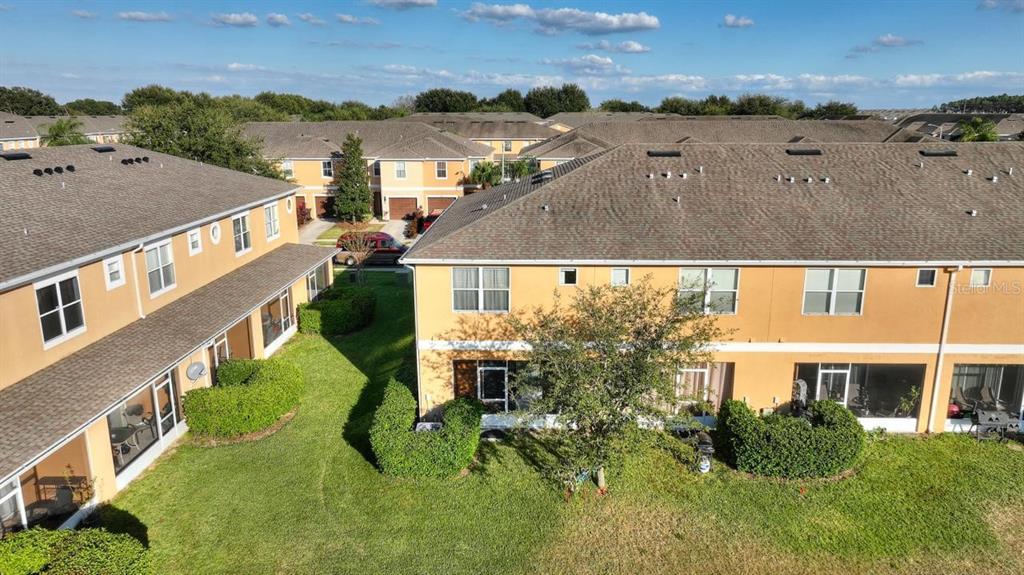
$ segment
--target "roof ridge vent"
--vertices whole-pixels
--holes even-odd
[[[681,152],[677,150],[647,150],[646,155],[649,157],[681,157]]]
[[[788,148],[784,151],[789,155],[794,156],[818,156],[823,155],[822,149],[812,148]]]
[[[956,150],[952,149],[937,150],[933,149],[921,149],[919,152],[920,155],[926,157],[957,157],[958,153]]]

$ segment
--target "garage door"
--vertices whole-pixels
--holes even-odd
[[[316,215],[318,218],[327,217],[334,217],[334,196],[315,196],[316,204]]]
[[[402,219],[408,214],[410,214],[416,211],[417,201],[415,198],[388,198],[389,215],[389,219],[394,220],[398,220]]]
[[[445,209],[456,200],[453,198],[427,197],[427,214],[437,209]]]

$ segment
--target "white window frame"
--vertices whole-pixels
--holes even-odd
[[[323,264],[315,268],[307,274],[306,279],[308,301],[312,302],[328,287],[325,281],[325,285],[320,285],[322,272],[326,276],[327,274],[325,268],[327,264]],[[322,278],[326,280],[326,277]]]
[[[448,180],[447,161],[435,161],[435,173],[436,179],[441,179]]]
[[[862,316],[866,302],[867,268],[805,268],[805,279],[801,299],[802,316],[830,316],[849,317]],[[823,313],[806,311],[806,305],[807,283],[809,272],[813,270],[826,270],[831,272],[829,291],[829,306],[827,311]],[[837,290],[839,271],[852,271],[850,270],[860,271],[863,275],[863,284],[861,290]],[[861,293],[859,310],[855,313],[836,313],[836,306],[837,294],[841,292],[846,293]],[[814,293],[826,293],[826,290],[810,290]]]
[[[937,285],[938,274],[938,270],[935,268],[919,268],[916,273],[916,278],[915,287],[931,288]],[[933,272],[932,281],[930,284],[921,282],[921,273],[926,271]]]
[[[395,161],[395,178],[401,180],[407,179],[407,171],[406,162],[403,160]]]
[[[508,361],[503,361],[503,366],[484,366],[483,364],[488,361],[498,362],[503,360],[481,360],[477,362],[477,399],[482,403],[502,406],[502,412],[508,412],[509,398],[509,365]],[[485,371],[504,371],[504,399],[485,399],[483,396],[483,380]]]
[[[505,152],[512,152],[513,144],[514,143],[510,140],[504,140],[502,143],[502,151]]]
[[[373,177],[381,177],[381,164],[379,160],[373,162],[372,167],[372,173]]]
[[[107,292],[127,284],[124,270],[123,255],[120,254],[104,259],[102,263],[104,278]],[[111,273],[109,265],[114,264],[118,267],[116,268],[120,279],[112,281],[110,277]]]
[[[42,315],[39,309],[37,299],[35,307],[40,336],[43,343],[44,350],[51,348],[75,337],[86,331],[87,325],[84,304],[84,295],[82,291],[78,270],[76,269],[33,284],[33,297],[36,298],[35,292],[49,286],[56,285],[58,304],[56,310],[51,310],[48,314],[56,313],[60,320],[62,335],[46,340],[42,326]],[[81,309],[83,325],[70,331],[66,327],[63,309],[74,303],[78,303]],[[65,302],[61,300],[59,283],[73,277],[78,285],[79,299],[73,302]]]
[[[992,268],[975,268],[971,270],[971,274],[969,280],[969,287],[976,288],[986,288],[991,286],[992,276],[993,271]],[[984,272],[986,276],[984,283],[976,283],[975,278],[975,273]]]
[[[741,272],[740,268],[712,267],[685,267],[679,269],[679,282],[677,290],[679,295],[703,291],[704,296],[703,303],[703,313],[707,314],[722,315],[737,315],[739,306],[740,280]],[[715,287],[711,280],[714,270],[736,271],[736,285],[735,289],[714,289]],[[732,292],[734,295],[734,309],[731,311],[719,311],[711,308],[712,294],[713,291],[718,292]],[[703,289],[695,289],[691,287],[684,288],[683,283],[683,275],[687,270],[700,271],[703,275]]]
[[[333,179],[333,160],[330,159],[326,160],[321,160],[321,175],[323,179]]]
[[[249,216],[248,212],[236,215],[231,218],[232,222],[232,246],[235,251],[235,256],[240,257],[248,253],[252,250],[252,232],[249,226]],[[235,229],[234,222],[238,220],[244,220],[244,229],[242,233],[242,237],[248,237],[248,246],[244,246],[242,250],[238,251],[234,241],[237,236],[234,230]]]
[[[170,238],[159,242],[145,246],[143,250],[143,257],[146,262],[146,272],[147,285],[150,292],[150,298],[154,299],[162,294],[175,288],[177,280],[177,272],[174,260],[173,246]],[[144,255],[151,250],[157,250],[157,255],[159,259],[159,248],[165,245],[168,245],[169,262],[159,262],[159,269],[162,270],[169,265],[172,267],[174,274],[174,282],[169,285],[163,285],[158,291],[153,291],[149,281],[149,274],[151,271],[148,267],[148,259]],[[163,281],[163,276],[161,271],[161,284]]]
[[[263,206],[264,214],[266,239],[268,242],[273,241],[279,238],[281,234],[280,225],[280,221],[277,202],[274,202]]]
[[[219,222],[214,222],[210,224],[209,232],[212,245],[219,245],[221,238],[221,230]]]
[[[850,382],[852,375],[852,363],[843,364],[841,363],[833,363],[829,365],[846,365],[845,369],[839,368],[833,368],[827,369],[823,368],[824,363],[818,363],[818,371],[817,378],[814,389],[814,401],[822,400],[819,396],[823,377],[824,374],[846,374],[846,382],[844,388],[844,397],[840,404],[846,407],[848,403],[850,387]]]
[[[202,239],[201,228],[195,228],[186,232],[186,239],[188,247],[189,256],[194,256],[203,252],[202,243]],[[193,238],[197,246],[193,248]]]
[[[610,269],[610,285],[613,287],[625,287],[630,285],[631,281],[631,277],[630,268],[626,267],[616,267]],[[625,271],[625,283],[615,283],[615,272],[619,270]]]
[[[22,488],[19,477],[15,476],[6,481],[6,486],[11,490],[7,494],[0,497],[0,506],[10,500],[13,500],[16,513],[22,527],[27,529],[28,525],[28,521],[23,498]]]
[[[710,381],[711,363],[704,363],[702,364],[690,365],[677,368],[674,386],[674,399],[677,406],[686,406],[693,405],[701,401],[710,401]],[[703,377],[703,392],[700,399],[688,398],[690,399],[680,399],[680,393],[683,377],[685,373],[700,373]]]
[[[281,164],[281,169],[282,173],[286,179],[290,179],[294,178],[294,166],[292,160],[288,159],[284,159]]]
[[[574,286],[578,285],[579,280],[578,273],[578,268],[574,267],[563,267],[559,268],[559,272],[558,281],[560,286]],[[564,274],[569,271],[571,271],[575,274],[574,281],[570,283],[565,282],[565,278]]]
[[[509,313],[511,306],[511,285],[512,279],[510,267],[501,267],[487,266],[483,267],[463,266],[451,267],[451,308],[454,313],[493,313],[500,314]],[[483,288],[483,269],[496,269],[505,270],[508,275],[508,287],[503,289],[487,288]],[[484,303],[484,291],[506,291],[508,294],[508,309],[502,310],[487,310],[483,309]],[[477,288],[455,288],[455,269],[471,269],[476,270],[477,276]],[[455,295],[457,291],[477,291],[477,305],[476,309],[466,310],[456,309],[455,304]]]

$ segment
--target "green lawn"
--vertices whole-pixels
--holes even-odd
[[[319,235],[316,240],[316,244],[333,246],[341,235],[354,229],[346,224],[338,223]],[[364,232],[374,232],[379,231],[383,228],[383,224],[372,224],[368,223],[359,227],[357,231]]]
[[[947,436],[930,439],[892,438],[871,443],[854,476],[842,481],[785,482],[750,478],[718,464],[712,473],[701,478],[680,467],[668,453],[651,448],[630,458],[611,475],[611,494],[603,499],[590,495],[565,504],[560,490],[535,469],[535,445],[481,444],[480,462],[467,477],[449,480],[396,480],[377,473],[367,445],[367,426],[387,380],[413,346],[411,291],[383,274],[366,274],[379,293],[378,320],[366,330],[336,341],[298,335],[280,354],[302,365],[309,383],[296,417],[276,435],[252,443],[206,449],[183,444],[115,499],[115,508],[140,522],[162,573],[427,573],[831,573],[835,571],[885,573],[1024,573],[1023,497],[1024,455],[1019,445],[979,444],[967,438]]]

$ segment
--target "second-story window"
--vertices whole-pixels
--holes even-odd
[[[739,270],[735,268],[683,268],[680,272],[679,294],[683,305],[692,306],[695,311],[716,314],[736,314],[738,302],[738,286]]]
[[[933,268],[917,269],[917,274],[916,287],[934,287],[936,284],[937,270]]]
[[[807,315],[860,315],[862,312],[866,270],[862,269],[812,269],[806,269],[803,303],[803,313]]]
[[[381,175],[381,166],[380,161],[374,161],[372,165],[372,173],[373,177],[380,177]]]
[[[453,284],[453,310],[460,311],[508,312],[510,303],[510,273],[509,268],[470,268],[453,268],[452,272]]]
[[[611,268],[611,276],[610,285],[617,287],[628,286],[630,282],[630,272],[629,268]]]
[[[150,294],[155,296],[176,286],[172,247],[169,239],[150,247],[145,250],[146,267]]]
[[[103,261],[103,268],[106,287],[108,291],[124,285],[126,281],[123,268],[123,257],[119,254]]]
[[[447,179],[447,166],[446,162],[442,161],[438,161],[435,163],[436,177],[438,179]]]
[[[322,176],[325,178],[333,178],[333,160],[326,160],[322,162]]]
[[[503,142],[503,152],[512,152],[512,141],[508,140],[504,141]]]
[[[202,238],[200,229],[196,228],[187,232],[186,236],[189,249],[189,255],[192,256],[196,255],[202,252]]]
[[[277,204],[275,203],[264,206],[265,226],[266,237],[267,241],[271,241],[280,236],[280,231],[278,215]]]
[[[44,343],[48,348],[85,330],[84,315],[77,271],[36,284],[35,288],[39,317]]]
[[[403,179],[407,178],[406,165],[405,161],[395,161],[395,177],[398,179]]]
[[[283,176],[287,179],[291,179],[294,177],[293,164],[292,160],[283,160],[281,166]]]
[[[972,269],[969,283],[970,287],[988,287],[991,283],[992,269]]]
[[[241,255],[251,250],[252,244],[248,221],[248,213],[233,217],[232,222],[234,241],[234,247],[236,255]]]

